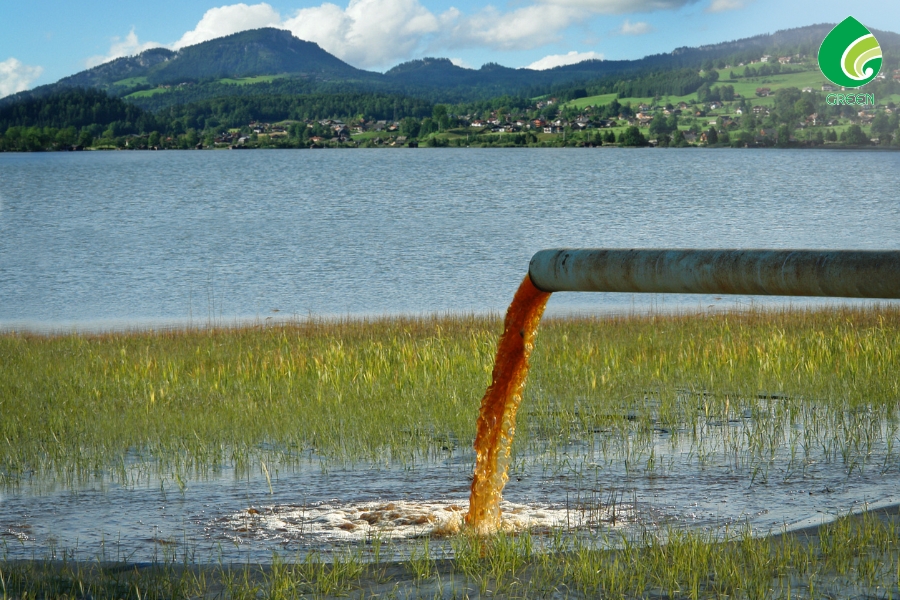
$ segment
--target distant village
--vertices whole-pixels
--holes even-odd
[[[900,147],[900,109],[891,99],[900,99],[900,69],[882,71],[866,89],[882,91],[877,102],[874,94],[836,87],[823,78],[814,60],[805,56],[763,56],[745,64],[708,66],[698,73],[705,81],[698,91],[680,96],[625,98],[613,92],[588,97],[587,90],[534,98],[528,103],[512,97],[507,105],[500,98],[478,104],[493,108],[478,110],[461,106],[423,104],[415,109],[415,116],[394,113],[394,118],[342,118],[292,119],[273,121],[248,118],[245,125],[231,117],[205,118],[206,129],[194,128],[176,119],[148,133],[119,132],[111,125],[106,131],[47,130],[10,131],[19,136],[19,141],[7,135],[9,148],[48,149],[210,149],[380,147],[588,146],[727,146],[740,147],[848,145]]]
[[[482,145],[486,140],[531,145],[546,143],[573,145],[619,144],[623,128],[635,127],[647,134],[646,145],[659,145],[661,136],[654,133],[675,133],[661,126],[654,128],[654,119],[677,123],[679,141],[689,145],[709,145],[712,130],[717,141],[730,139],[729,133],[747,127],[746,115],[753,115],[752,136],[743,135],[744,145],[766,145],[767,139],[777,135],[776,123],[765,123],[773,109],[772,98],[779,90],[761,84],[745,96],[733,92],[733,86],[725,86],[723,97],[707,101],[693,100],[669,104],[660,99],[632,104],[626,99],[603,105],[588,104],[575,108],[577,103],[560,101],[557,97],[542,98],[526,109],[494,110],[483,113],[449,114],[442,124],[433,119],[359,120],[326,119],[270,123],[252,120],[243,128],[219,132],[206,146],[241,148],[300,140],[310,147],[343,146],[377,146],[414,147],[426,140],[441,145]],[[897,109],[892,103],[878,107],[874,105],[845,106],[827,116],[817,109],[825,96],[849,91],[827,83],[816,86],[804,86],[798,93],[810,95],[809,110],[803,111],[789,127],[791,142],[830,141],[824,132],[814,138],[802,135],[805,130],[824,127],[839,128],[847,125],[870,126],[879,113],[891,117]],[[747,64],[756,66],[776,62],[780,65],[802,64],[806,56],[763,56]],[[900,81],[899,69],[877,75],[876,81]],[[877,132],[867,137],[868,143],[878,145],[882,141]],[[724,72],[734,67],[725,64]]]

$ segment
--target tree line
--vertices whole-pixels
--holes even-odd
[[[275,122],[289,120],[344,119],[391,120],[411,117],[417,119],[432,115],[434,106],[426,100],[399,95],[356,93],[244,96],[219,98],[170,107],[155,113],[148,111],[96,89],[70,89],[41,98],[32,98],[22,102],[0,107],[0,151],[30,151],[67,149],[73,146],[87,147],[102,139],[111,145],[124,145],[126,136],[148,136],[155,133],[158,139],[175,141],[175,146],[192,146],[200,134],[247,127],[253,121]]]
[[[91,146],[192,148],[199,144],[210,146],[229,130],[252,139],[255,144],[307,148],[315,137],[330,139],[339,135],[331,127],[317,123],[324,119],[340,119],[349,124],[376,120],[399,123],[398,135],[439,146],[443,137],[432,135],[459,128],[467,122],[459,116],[484,119],[491,115],[505,122],[536,118],[573,120],[582,112],[573,106],[562,107],[560,101],[537,109],[532,98],[505,96],[450,106],[408,96],[354,92],[224,97],[171,107],[152,113],[95,89],[70,89],[52,95],[0,107],[0,151],[26,151],[57,150]],[[784,145],[814,112],[817,126],[802,135],[807,143],[840,141],[853,145],[868,145],[868,136],[880,138],[882,145],[900,143],[897,113],[876,112],[867,133],[857,124],[840,134],[820,127],[835,118],[859,121],[858,107],[828,105],[824,94],[803,92],[796,88],[782,88],[775,93],[773,106],[755,115],[746,97],[734,101],[744,114],[738,118],[722,120],[714,128],[689,114],[683,115],[695,134],[705,133],[710,145]],[[669,116],[663,114],[661,106],[650,124],[649,137],[657,139],[661,145],[685,145],[674,108],[668,104]],[[577,139],[590,144],[607,143],[642,146],[647,140],[637,127],[623,138],[621,133],[612,140],[607,133],[565,137],[567,143]],[[733,100],[732,85],[709,85],[717,79],[709,71],[696,93],[698,101]],[[631,118],[636,109],[613,98],[607,105],[591,107],[590,115],[593,120]],[[494,138],[479,134],[477,143],[495,145],[533,145],[539,142],[532,132],[523,131],[514,135],[502,134]],[[289,122],[281,138],[254,136],[250,122]],[[900,92],[900,83],[889,80],[868,84],[878,98]]]

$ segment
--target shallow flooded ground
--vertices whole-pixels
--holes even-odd
[[[484,538],[458,529],[469,498],[478,402],[490,378],[499,320],[474,316],[301,322],[268,327],[53,336],[10,333],[0,339],[0,543],[0,584],[7,596],[116,598],[357,596],[470,597],[900,597],[900,522],[896,519],[900,470],[900,352],[900,310],[877,307],[611,318],[549,319],[542,322],[518,419],[500,533]]]
[[[430,550],[436,558],[453,556],[447,537],[456,532],[467,505],[474,453],[465,448],[447,448],[446,458],[399,465],[359,464],[345,468],[311,454],[303,465],[280,471],[269,467],[239,474],[232,467],[190,482],[142,475],[135,465],[132,484],[105,480],[72,489],[33,482],[0,492],[0,538],[6,558],[61,557],[148,562],[165,558],[204,563],[272,562],[274,554],[302,560],[311,550],[325,555],[355,547],[369,553],[375,540],[383,557],[402,559],[426,537],[433,537]],[[529,530],[536,539],[562,533],[601,547],[616,547],[623,538],[639,539],[649,530],[703,530],[722,535],[749,525],[757,536],[821,524],[852,512],[899,504],[897,430],[884,425],[867,448],[841,451],[802,445],[803,424],[781,431],[762,457],[746,443],[774,417],[764,414],[749,414],[728,422],[702,421],[699,432],[658,429],[624,438],[602,431],[590,434],[591,443],[575,441],[517,455],[504,496],[504,527],[511,531]]]

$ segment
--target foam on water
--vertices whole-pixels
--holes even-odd
[[[324,503],[312,506],[278,505],[246,509],[218,520],[214,527],[223,528],[225,536],[237,543],[249,540],[292,542],[299,541],[314,545],[337,542],[359,542],[375,538],[395,540],[448,536],[460,531],[464,525],[464,516],[468,509],[468,503],[462,500],[420,501],[399,500],[390,502]],[[602,524],[610,528],[634,521],[634,510],[632,506],[577,508],[552,505],[529,505],[502,501],[501,506],[501,530],[510,532],[525,531],[548,532],[555,528],[571,528],[594,527]]]

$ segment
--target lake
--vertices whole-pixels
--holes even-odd
[[[796,150],[473,149],[210,152],[92,152],[56,154],[0,154],[0,329],[86,330],[236,323],[314,316],[503,312],[536,250],[553,247],[607,247],[900,249],[900,153]],[[365,539],[332,526],[375,503],[414,501],[439,514],[466,500],[473,456],[467,441],[458,453],[419,464],[332,465],[312,457],[300,467],[272,473],[231,465],[187,482],[147,472],[144,464],[129,465],[125,482],[101,472],[94,481],[72,486],[34,479],[0,492],[0,546],[7,557],[71,556],[152,561],[168,554],[204,561],[270,561],[274,549],[292,553]],[[761,480],[754,466],[722,451],[727,440],[748,438],[758,425],[750,412],[734,422],[712,423],[696,445],[661,428],[647,446],[632,451],[633,462],[659,465],[637,473],[617,454],[606,455],[602,431],[581,442],[558,441],[565,461],[526,455],[504,496],[552,523],[585,518],[570,507],[579,504],[620,506],[619,526],[639,532],[644,523],[702,528],[748,523],[761,532],[818,523],[826,516],[898,502],[892,445],[896,433],[886,423],[864,469],[826,460],[809,462],[795,475],[790,429]],[[725,309],[748,304],[807,303],[813,300],[555,293],[548,309],[554,313]]]
[[[818,150],[603,149],[439,149],[217,152],[202,151],[0,154],[0,328],[43,330],[96,329],[218,324],[300,317],[504,311],[535,250],[554,247],[714,247],[898,249],[900,224],[900,153]],[[690,297],[563,293],[552,297],[549,312],[608,312],[655,309],[699,309],[778,302],[772,299]]]

